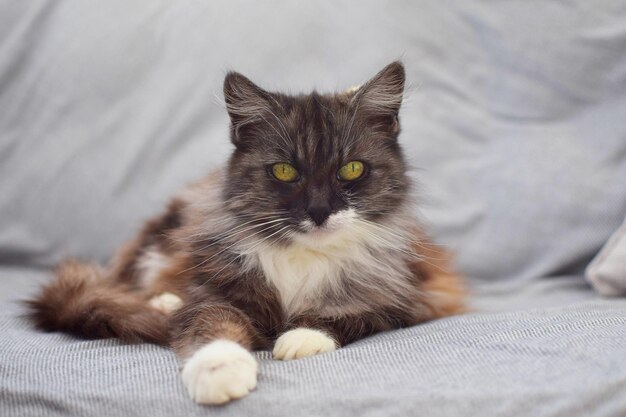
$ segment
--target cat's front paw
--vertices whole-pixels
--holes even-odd
[[[325,333],[319,330],[304,328],[298,328],[286,332],[277,339],[273,352],[273,358],[280,360],[288,360],[301,358],[321,353],[333,351],[337,348],[336,342]]]
[[[258,366],[257,362],[250,352],[237,343],[226,340],[217,340],[210,343],[196,351],[183,367],[182,376],[183,381],[192,399],[201,404],[222,404],[235,399],[243,397],[256,387]]]

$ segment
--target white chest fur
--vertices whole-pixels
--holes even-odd
[[[390,263],[393,259],[380,259],[380,241],[372,239],[367,230],[356,228],[348,228],[343,231],[333,233],[327,237],[311,241],[308,237],[301,241],[297,240],[286,247],[266,246],[257,250],[254,255],[257,264],[262,270],[267,280],[274,285],[278,292],[284,309],[288,314],[292,315],[309,308],[318,308],[324,305],[330,295],[341,296],[344,288],[343,280],[355,280],[371,286],[378,284],[372,281],[372,277],[384,277],[393,281],[397,272]]]
[[[356,246],[339,248],[335,251],[313,249],[299,244],[293,244],[286,248],[272,247],[263,248],[257,252],[258,261],[268,281],[274,285],[279,293],[284,308],[290,315],[318,303],[319,299],[329,292],[337,292],[341,290],[341,281],[345,269],[350,267],[365,255],[363,246]]]
[[[328,295],[332,295],[335,303],[342,298],[345,280],[382,291],[400,291],[407,285],[406,276],[406,269],[398,254],[406,248],[406,242],[399,233],[388,233],[393,229],[385,228],[360,220],[351,209],[334,214],[329,219],[327,232],[302,234],[295,236],[287,246],[281,246],[261,243],[252,245],[253,251],[242,251],[249,268],[261,268],[266,279],[276,288],[286,314],[293,315],[310,308],[330,308]],[[344,299],[353,302],[357,301],[350,296]]]

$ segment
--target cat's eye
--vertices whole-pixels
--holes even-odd
[[[337,174],[340,179],[346,181],[353,181],[358,179],[364,174],[365,168],[364,164],[359,161],[351,161],[346,164],[339,169]]]
[[[287,163],[274,163],[271,170],[274,177],[278,180],[284,182],[293,182],[297,180],[299,176],[299,174],[295,167]]]

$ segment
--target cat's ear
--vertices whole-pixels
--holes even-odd
[[[384,68],[376,75],[357,90],[353,98],[353,101],[359,112],[378,128],[382,128],[392,134],[397,134],[399,130],[398,114],[402,103],[405,83],[405,72],[403,64],[399,61],[395,61]]]
[[[269,111],[270,102],[271,98],[269,93],[259,87],[247,78],[236,72],[229,72],[225,77],[223,89],[226,106],[231,122],[231,140],[237,146],[243,145],[247,139],[253,135],[256,125],[263,120],[263,115]]]

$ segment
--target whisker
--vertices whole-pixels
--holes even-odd
[[[386,232],[396,236],[396,237],[404,239],[426,250],[433,250],[425,245],[418,239],[413,238],[411,235],[404,235],[399,233],[393,229],[381,224],[369,221],[365,219],[360,220],[374,227],[379,228],[386,230]],[[447,245],[440,244],[429,242],[428,241],[428,245],[434,246],[447,247]],[[431,259],[436,259],[438,258],[431,257]],[[444,259],[437,259],[440,260],[446,260]]]
[[[222,249],[216,253],[194,266],[179,272],[177,275],[197,268],[205,264],[219,255],[237,245],[244,240],[254,237],[268,230],[269,230],[275,226],[275,223],[269,226],[248,236],[242,238],[236,242]],[[288,225],[284,228],[289,227]]]
[[[216,276],[226,268],[234,263],[238,259],[245,255],[241,253],[234,257],[231,261],[206,280],[206,282],[212,281]],[[290,226],[285,226],[264,239],[257,243],[251,248],[248,250],[252,250],[262,243],[276,234],[289,227]],[[289,231],[282,233],[277,240],[277,241],[287,236],[291,232]]]
[[[222,236],[237,230],[249,224],[259,221],[273,219],[277,216],[271,215],[258,218],[254,218],[250,220],[236,226],[232,229],[220,233],[216,235],[212,235],[210,230],[205,231],[195,234],[189,235],[190,238],[200,238],[198,239],[182,239],[170,238],[173,240],[182,243],[194,243],[203,241],[209,238],[218,238]],[[223,217],[227,220],[235,221],[232,217]],[[212,223],[215,224],[215,222]]]
[[[240,230],[234,233],[229,234],[215,242],[195,250],[191,253],[197,253],[207,249],[212,246],[219,243],[223,242],[237,235],[247,231],[255,229],[255,228],[264,226],[268,224],[272,224],[272,228],[274,223],[285,221],[286,219],[280,218],[282,219],[277,219],[261,223],[262,224],[254,225],[250,226],[242,230]],[[263,231],[258,231],[254,233],[260,233]],[[265,230],[267,229],[262,229]]]

